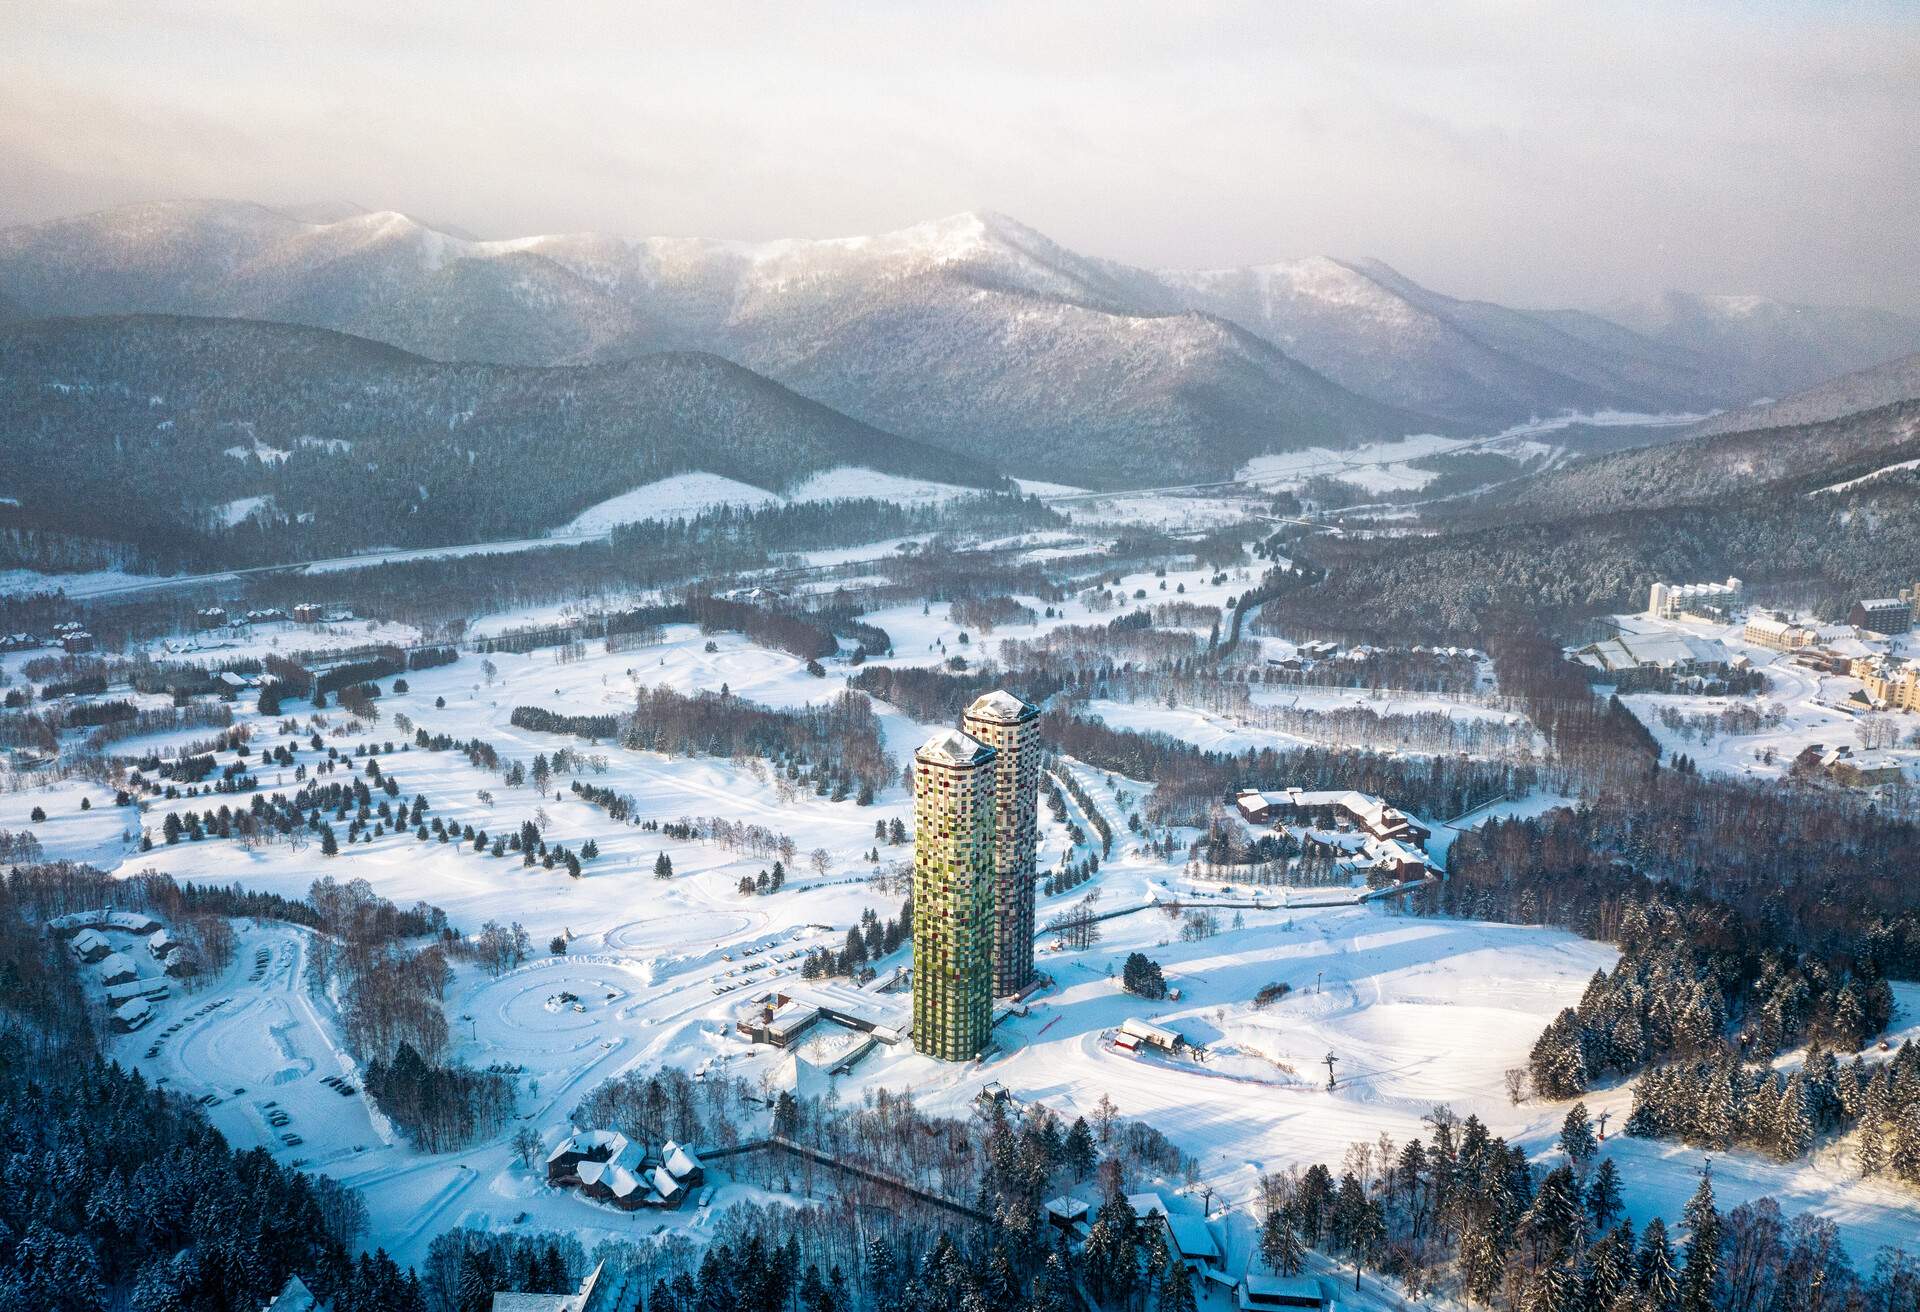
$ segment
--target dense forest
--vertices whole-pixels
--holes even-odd
[[[433,362],[372,342],[326,331],[257,322],[156,316],[31,322],[1,327],[0,426],[10,434],[12,494],[21,525],[127,545],[129,557],[151,564],[239,564],[337,555],[373,544],[416,546],[534,535],[559,527],[588,506],[654,480],[695,469],[781,489],[827,468],[857,466],[981,487],[997,481],[974,462],[869,427],[718,357],[694,353],[652,355],[600,366],[555,369]],[[221,507],[250,498],[251,513],[230,527]],[[539,471],[539,496],[528,496],[528,471]]]
[[[1563,519],[1471,521],[1433,535],[1366,541],[1315,536],[1279,549],[1324,569],[1326,577],[1275,574],[1261,620],[1291,634],[1381,642],[1484,642],[1488,636],[1512,627],[1563,626],[1594,615],[1639,609],[1654,580],[1740,577],[1763,589],[1791,589],[1824,616],[1838,618],[1860,596],[1888,595],[1911,583],[1912,563],[1920,558],[1920,471],[1908,470],[1837,491],[1813,496],[1800,478],[1700,503],[1624,507],[1595,514],[1572,508]]]

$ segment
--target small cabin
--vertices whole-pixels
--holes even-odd
[[[1047,1220],[1055,1229],[1065,1234],[1075,1234],[1077,1227],[1086,1226],[1090,1208],[1086,1202],[1066,1196],[1060,1196],[1046,1201],[1042,1206]]]
[[[1326,1300],[1318,1281],[1303,1277],[1286,1277],[1249,1273],[1243,1277],[1238,1290],[1238,1306],[1245,1312],[1252,1312],[1256,1309],[1325,1309]]]

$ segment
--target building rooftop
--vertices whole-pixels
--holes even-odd
[[[1143,1220],[1155,1216],[1168,1216],[1168,1210],[1161,1196],[1156,1192],[1144,1192],[1126,1195],[1126,1200],[1138,1218]]]
[[[317,1299],[308,1289],[298,1275],[290,1275],[279,1294],[264,1306],[263,1312],[319,1312],[320,1306]]]
[[[1593,644],[1582,652],[1583,661],[1590,656],[1598,667],[1608,672],[1647,667],[1671,667],[1692,664],[1727,664],[1730,656],[1727,650],[1718,640],[1698,638],[1687,634],[1667,633],[1663,634],[1625,634]]]
[[[1242,1277],[1243,1288],[1249,1296],[1260,1299],[1310,1300],[1317,1303],[1325,1300],[1317,1280],[1303,1277],[1288,1277],[1250,1272]]]
[[[957,730],[945,728],[935,733],[916,753],[916,758],[934,764],[958,766],[974,766],[992,759],[995,754],[994,749]]]
[[[969,718],[999,723],[1016,723],[1040,714],[1037,707],[1004,690],[995,690],[978,697],[967,708],[965,714]]]
[[[1167,1224],[1180,1256],[1184,1258],[1216,1259],[1221,1256],[1219,1247],[1204,1219],[1189,1215],[1178,1215],[1169,1213],[1167,1217]]]

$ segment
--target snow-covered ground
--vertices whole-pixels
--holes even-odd
[[[1319,447],[1255,457],[1241,469],[1239,479],[1275,489],[1296,488],[1315,476],[1334,476],[1374,493],[1419,489],[1436,477],[1434,472],[1413,467],[1409,462],[1423,457],[1442,454],[1470,445],[1467,441],[1430,434],[1412,435],[1391,443],[1377,442],[1342,450]]]
[[[1164,733],[1209,751],[1232,753],[1325,741],[1248,722],[1258,717],[1258,706],[1250,716],[1217,713],[1186,706],[1172,707],[1150,701],[1126,702],[1094,700],[1085,705],[1086,712],[1121,727]],[[1364,706],[1383,716],[1439,713],[1462,720],[1479,719],[1519,725],[1524,717],[1482,706],[1435,697],[1369,697],[1365,690],[1289,688],[1271,704],[1326,710],[1347,706]]]
[[[273,501],[270,496],[248,496],[229,501],[216,509],[216,513],[226,527],[232,527],[242,522]]]
[[[0,570],[0,595],[17,595],[59,592],[73,598],[83,598],[163,582],[161,576],[143,575],[117,570],[102,570],[53,574],[27,569]]]
[[[553,651],[476,657],[408,675],[409,693],[381,698],[379,722],[350,728],[334,708],[324,729],[335,746],[407,737],[392,725],[400,711],[431,732],[489,741],[510,761],[569,746],[597,759],[584,781],[634,797],[642,821],[718,815],[790,833],[802,855],[781,894],[743,897],[736,884],[771,862],[613,822],[557,781],[558,794],[508,786],[455,751],[397,750],[382,765],[441,819],[502,834],[544,814],[549,839],[602,847],[581,878],[391,833],[324,859],[313,845],[158,842],[164,802],[144,817],[157,846],[133,851],[121,836],[136,818],[101,788],[76,783],[0,794],[0,829],[33,828],[50,855],[302,896],[315,878],[362,879],[394,902],[431,901],[469,932],[488,919],[523,924],[535,947],[527,964],[498,978],[461,963],[445,996],[454,1057],[521,1068],[517,1121],[493,1141],[439,1156],[414,1152],[387,1129],[362,1096],[335,1093],[322,1076],[358,1077],[341,1049],[333,1003],[304,986],[305,930],[243,921],[237,961],[219,981],[159,1003],[153,1025],[114,1041],[114,1056],[194,1096],[216,1095],[210,1114],[225,1135],[346,1180],[366,1197],[375,1239],[403,1262],[418,1262],[434,1234],[454,1224],[570,1229],[584,1242],[706,1223],[702,1212],[620,1214],[547,1186],[505,1148],[513,1126],[530,1123],[551,1145],[588,1089],[620,1071],[707,1065],[758,1082],[783,1056],[733,1030],[749,998],[798,976],[798,950],[838,943],[864,910],[896,915],[901,893],[872,885],[875,822],[910,818],[909,797],[895,780],[867,807],[782,789],[758,763],[659,755],[514,728],[508,718],[518,704],[577,714],[623,711],[642,685],[720,691],[777,707],[813,704],[839,693],[844,666],[816,679],[794,658],[731,636],[672,625],[658,645],[561,661]],[[1566,1108],[1506,1103],[1500,1077],[1614,952],[1565,933],[1517,926],[1407,918],[1380,904],[1217,909],[1218,934],[1188,942],[1154,898],[1202,900],[1180,864],[1160,862],[1125,835],[1089,886],[1042,901],[1041,920],[1097,889],[1104,909],[1149,908],[1102,924],[1102,940],[1085,951],[1041,950],[1055,986],[997,1031],[993,1053],[957,1066],[881,1046],[834,1086],[846,1102],[875,1087],[910,1089],[930,1109],[961,1115],[988,1079],[1070,1116],[1090,1113],[1103,1095],[1167,1133],[1228,1203],[1250,1204],[1261,1172],[1339,1158],[1352,1140],[1425,1134],[1420,1118],[1442,1101],[1542,1150]],[[1915,1227],[1917,1209],[1852,1182],[1839,1162],[1782,1166],[1736,1155],[1715,1165],[1793,1209],[1816,1208],[1840,1221],[1857,1256]],[[1692,1185],[1693,1155],[1657,1145],[1619,1144],[1636,1215],[1674,1215]],[[946,606],[911,604],[870,616],[892,634],[903,661],[935,663],[964,650]],[[1205,1062],[1115,1052],[1102,1037],[1127,1016],[1154,1019],[1207,1048]],[[1194,572],[1128,576],[1124,589],[1216,606],[1246,581]],[[1180,1001],[1147,1003],[1118,989],[1119,962],[1136,949],[1161,961]],[[1144,789],[1067,762],[1118,827]],[[903,761],[931,727],[878,706],[889,750]],[[1028,638],[1050,626],[1111,618],[1073,598],[1056,618],[992,635]],[[1071,849],[1065,829],[1042,813],[1040,867],[1052,870]],[[1119,723],[1156,728],[1164,707],[1110,704],[1098,709]],[[257,747],[287,739],[239,704]],[[292,792],[291,769],[266,768],[263,788]],[[1251,999],[1275,981],[1294,992],[1262,1010]],[[882,869],[910,858],[911,848],[879,845]],[[1498,814],[1539,810],[1555,798],[1500,803]],[[673,860],[671,880],[651,874],[661,851]],[[1335,1054],[1338,1088],[1325,1089],[1327,1053]],[[715,1206],[751,1191],[725,1184]],[[569,938],[563,958],[546,951],[553,936]],[[1903,991],[1903,1024],[1920,1000]],[[317,760],[302,736],[297,761]],[[564,991],[583,1005],[548,1005]],[[825,852],[824,874],[803,854]]]
[[[144,645],[146,654],[157,660],[188,660],[208,663],[300,653],[325,653],[384,644],[405,646],[421,642],[421,631],[407,624],[375,619],[355,619],[329,623],[297,624],[291,621],[270,621],[234,628],[192,632],[168,639],[158,639]]]
[[[1892,473],[1920,468],[1920,458],[1889,464],[1861,476],[1816,489],[1812,495],[1844,491]]]
[[[889,474],[859,467],[841,467],[814,474],[783,495],[723,476],[698,471],[676,475],[637,487],[589,507],[558,530],[560,536],[602,534],[618,524],[654,519],[689,518],[705,510],[727,505],[752,507],[874,497],[908,505],[929,504],[978,493],[979,489]]]
[[[1218,489],[1207,491],[1181,491],[1122,493],[1074,499],[1056,504],[1054,508],[1080,526],[1139,526],[1169,532],[1203,532],[1248,520],[1265,510],[1264,498],[1228,494]]]
[[[1496,434],[1469,438],[1450,438],[1434,434],[1414,434],[1393,442],[1375,442],[1348,449],[1316,448],[1257,456],[1240,469],[1240,480],[1274,489],[1297,488],[1315,476],[1334,477],[1374,494],[1420,490],[1437,476],[1436,471],[1414,467],[1415,460],[1462,450],[1483,450],[1522,459],[1563,459],[1567,451],[1551,439],[1553,434],[1575,426],[1608,427],[1678,427],[1697,422],[1705,416],[1694,414],[1644,414],[1603,410],[1595,413],[1567,412],[1514,425]]]
[[[602,533],[616,525],[651,519],[691,518],[702,511],[728,505],[758,507],[777,503],[782,499],[775,493],[715,474],[696,472],[671,476],[633,489],[587,508],[557,531],[562,535]]]

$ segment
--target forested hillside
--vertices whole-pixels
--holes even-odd
[[[0,329],[0,493],[21,503],[8,522],[118,543],[154,564],[245,563],[324,556],[372,545],[435,545],[542,533],[598,501],[670,474],[701,469],[776,490],[822,470],[851,465],[975,486],[995,481],[980,464],[869,427],[716,356],[680,352],[574,369],[435,363],[374,342],[326,331],[238,320],[137,317],[16,323]]]
[[[1693,483],[1687,445],[1627,453],[1630,480],[1615,481],[1606,460],[1538,480],[1539,501],[1528,519],[1481,514],[1434,535],[1367,541],[1314,537],[1280,547],[1296,560],[1327,572],[1277,576],[1258,625],[1294,635],[1335,635],[1384,642],[1412,639],[1479,642],[1514,625],[1558,627],[1592,615],[1640,608],[1654,580],[1738,577],[1792,590],[1815,610],[1838,619],[1853,598],[1889,594],[1907,583],[1920,554],[1920,469],[1896,469],[1866,481],[1816,494],[1809,489],[1841,483],[1868,469],[1920,455],[1920,440],[1910,436],[1870,457],[1849,456],[1837,467],[1808,466],[1798,457],[1816,448],[1816,440],[1782,443],[1776,467],[1789,471],[1784,481],[1717,496]],[[1555,493],[1555,476],[1587,489],[1584,497]],[[1653,508],[1635,507],[1631,489]]]
[[[1489,507],[1499,516],[1551,517],[1686,504],[1718,504],[1756,488],[1799,481],[1807,491],[1843,481],[1920,453],[1920,399],[1903,401],[1828,421],[1739,431],[1602,455],[1506,485],[1459,510],[1466,519]]]
[[[1920,397],[1920,354],[1910,354],[1874,367],[1828,380],[1775,402],[1747,407],[1715,416],[1691,431],[1698,436],[1815,424]]]

